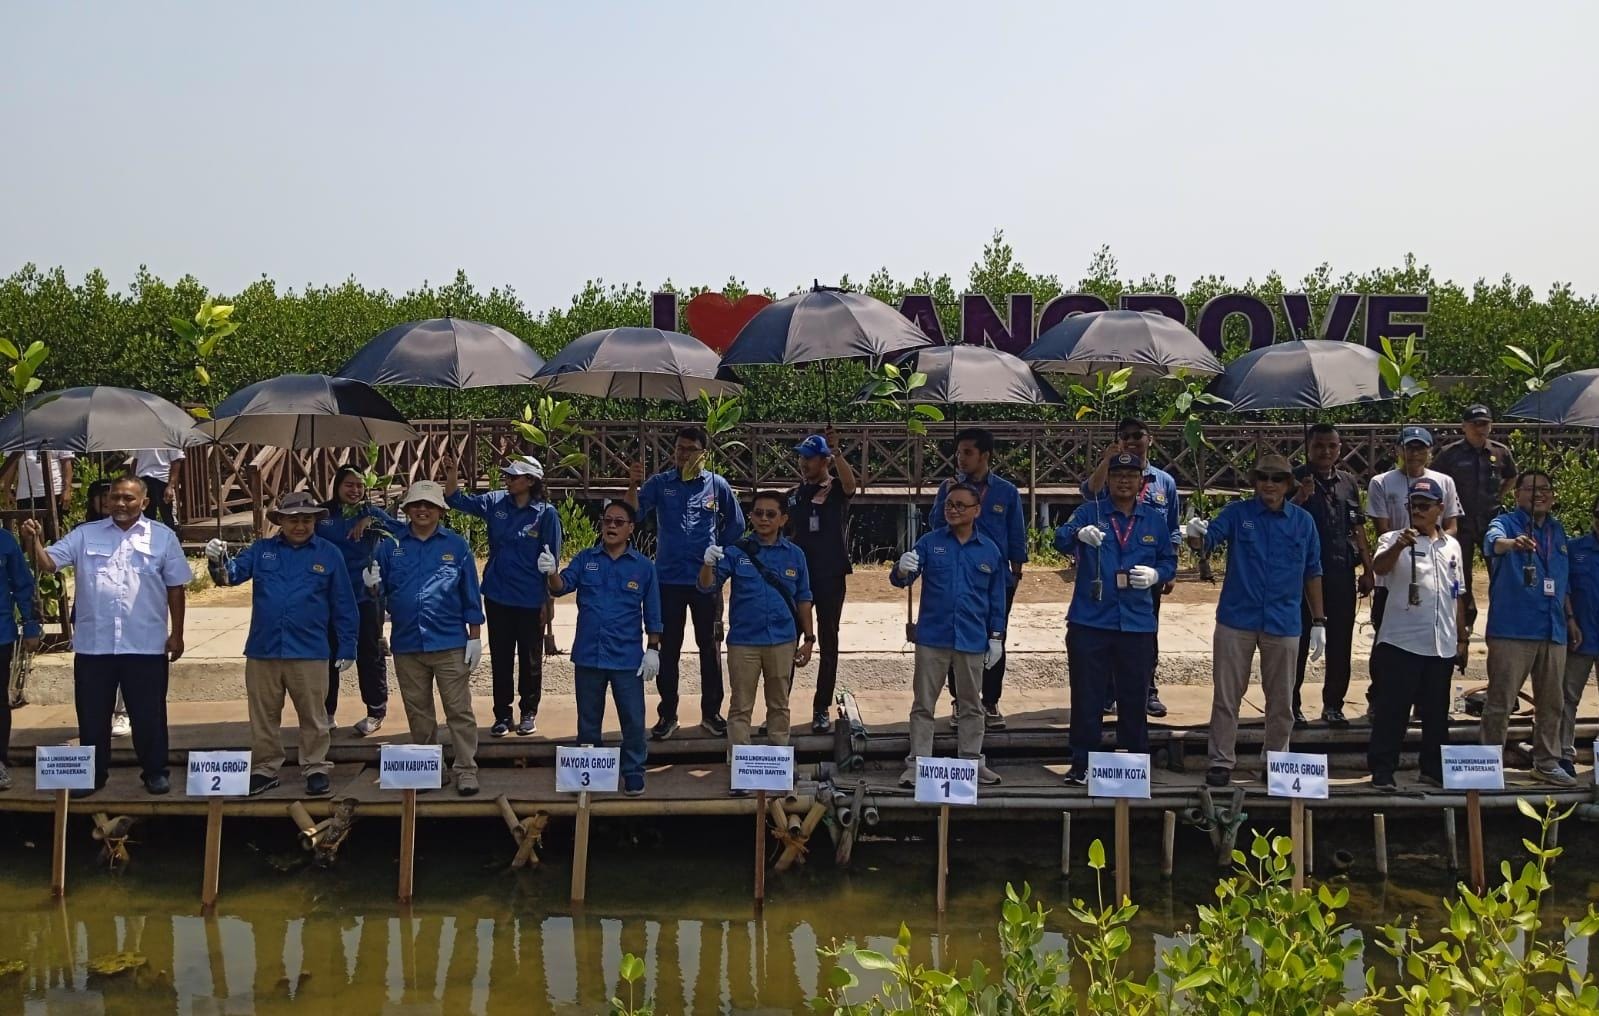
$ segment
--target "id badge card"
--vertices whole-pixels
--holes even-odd
[[[808,531],[812,533],[818,533],[820,530],[820,519],[819,515],[813,513],[808,520]]]
[[[1554,597],[1556,592],[1556,584],[1554,578],[1543,578],[1543,592],[1545,596]]]

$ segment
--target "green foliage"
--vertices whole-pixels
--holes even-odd
[[[558,470],[579,468],[587,464],[589,456],[581,450],[580,441],[589,433],[577,423],[571,402],[544,395],[539,398],[536,407],[524,404],[520,419],[513,420],[513,426],[521,437],[539,449],[547,472],[552,473]]]
[[[184,353],[192,362],[193,375],[202,387],[209,389],[212,381],[209,365],[212,361],[222,340],[238,331],[239,324],[231,320],[235,307],[230,304],[219,304],[207,296],[191,319],[173,314],[168,320],[172,329],[186,348]],[[209,411],[203,408],[191,410],[200,419],[209,418]]]
[[[708,444],[704,458],[704,468],[711,471],[726,473],[729,462],[727,456],[730,451],[748,447],[742,442],[727,436],[737,428],[743,417],[744,407],[740,396],[719,396],[713,400],[703,389],[699,396],[699,403],[705,417],[704,427],[708,437]]]
[[[1541,348],[1534,345],[1531,352],[1518,346],[1507,343],[1505,347],[1511,354],[1500,356],[1500,362],[1513,373],[1522,377],[1525,389],[1530,392],[1541,391],[1560,373],[1569,361],[1569,357],[1560,356],[1561,342],[1554,339]]]
[[[1096,372],[1093,388],[1077,383],[1071,384],[1069,390],[1080,402],[1074,418],[1081,419],[1086,416],[1093,415],[1101,419],[1109,419],[1113,412],[1113,407],[1129,395],[1132,367],[1118,369],[1110,373]]]
[[[1054,544],[1054,530],[1046,527],[1030,527],[1027,531],[1028,553],[1029,561],[1032,566],[1048,568],[1060,568],[1065,566],[1069,559],[1056,550]]]
[[[1232,403],[1227,399],[1211,394],[1205,390],[1210,382],[1208,377],[1189,379],[1179,370],[1178,378],[1184,386],[1158,417],[1161,425],[1168,425],[1181,417],[1183,424],[1183,436],[1185,444],[1197,461],[1202,449],[1214,447],[1204,435],[1204,417],[1199,412],[1200,407],[1210,407],[1220,409],[1230,407]]]
[[[913,403],[914,392],[927,384],[928,378],[924,372],[904,373],[893,363],[884,363],[870,374],[871,388],[870,404],[887,410],[901,418],[908,433],[919,436],[927,435],[927,421],[940,422],[945,418],[942,410],[934,405]]]
[[[568,560],[578,552],[596,544],[599,537],[597,526],[582,504],[569,495],[556,505],[558,515],[561,522],[563,538],[563,557]]]
[[[27,397],[42,387],[42,382],[36,375],[39,368],[48,356],[49,350],[45,343],[36,340],[20,351],[18,345],[0,336],[0,361],[6,364],[7,383],[3,391],[8,407],[17,407]]]
[[[654,1011],[653,1001],[647,998],[641,1001],[637,1000],[638,983],[646,973],[643,960],[631,953],[625,953],[622,959],[620,974],[627,987],[627,998],[625,1002],[618,996],[613,996],[609,1003],[609,1016],[653,1016]]]

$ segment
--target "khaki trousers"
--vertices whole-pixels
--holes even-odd
[[[1554,770],[1563,756],[1561,731],[1565,702],[1564,679],[1566,647],[1551,641],[1494,637],[1487,639],[1488,688],[1480,728],[1481,744],[1505,745],[1509,717],[1514,713],[1521,688],[1530,675],[1534,704],[1534,765],[1542,771]]]
[[[1564,759],[1576,761],[1574,739],[1576,718],[1582,695],[1598,657],[1570,651],[1568,646],[1563,678],[1564,708],[1561,718],[1560,743]]]
[[[796,642],[788,642],[768,646],[727,645],[726,654],[731,697],[727,719],[729,744],[746,745],[751,743],[751,724],[757,684],[764,677],[767,731],[769,743],[773,745],[788,745],[790,741],[790,721],[789,700]]]
[[[252,774],[275,777],[285,761],[281,725],[285,696],[292,700],[299,719],[299,763],[303,774],[330,773],[332,766],[327,760],[331,727],[325,709],[328,674],[327,660],[265,659],[246,659],[245,674],[248,710],[251,728]]]
[[[1263,632],[1236,629],[1217,623],[1213,635],[1213,706],[1210,720],[1208,752],[1210,766],[1231,770],[1236,764],[1235,753],[1239,708],[1250,681],[1253,659],[1258,648],[1260,657],[1261,684],[1264,693],[1266,717],[1263,752],[1288,750],[1293,724],[1293,698],[1299,635],[1277,636]]]
[[[406,712],[412,744],[436,744],[438,722],[433,703],[435,685],[452,741],[454,755],[452,767],[457,773],[476,773],[477,726],[471,700],[470,677],[465,666],[464,649],[456,649],[394,655],[397,682]]]
[[[985,719],[981,698],[983,653],[964,653],[953,649],[929,647],[917,644],[913,676],[913,704],[909,719],[910,751],[906,764],[914,764],[915,758],[933,756],[935,712],[941,692],[947,681],[952,680],[956,701],[958,757],[972,759],[981,758],[985,726]]]

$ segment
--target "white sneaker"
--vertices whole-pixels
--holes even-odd
[[[128,737],[131,733],[131,725],[128,716],[125,712],[115,712],[112,719],[111,732],[113,738]]]

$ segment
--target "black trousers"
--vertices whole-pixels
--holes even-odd
[[[175,520],[172,507],[165,502],[165,493],[169,485],[168,481],[164,481],[148,477],[141,477],[146,487],[148,501],[144,513],[146,517],[160,521],[171,528],[175,528]]]
[[[1149,639],[1149,652],[1148,671],[1149,677],[1146,700],[1156,695],[1157,673],[1159,654],[1158,629],[1158,618],[1162,599],[1161,586],[1157,585],[1150,588],[1156,619],[1156,630]],[[1113,674],[1107,671],[1106,676],[1103,702],[1118,701]]]
[[[145,780],[167,774],[168,736],[166,701],[170,668],[165,654],[77,654],[74,659],[74,696],[81,745],[95,747],[96,786],[103,786],[109,774],[112,715],[119,689],[132,726],[132,742]]]
[[[9,681],[5,694],[0,695],[0,764],[8,764],[8,753],[12,722],[9,688]],[[0,671],[9,676],[11,663],[16,643],[8,643],[0,647]]]
[[[829,710],[835,694],[839,651],[839,634],[847,587],[847,575],[840,574],[832,577],[813,577],[811,583],[819,653],[817,684],[813,702],[813,714],[826,714]]]
[[[1008,653],[1004,653],[993,667],[984,669],[982,677],[982,703],[985,709],[995,709],[1002,693]],[[1007,621],[1015,598],[1017,586],[1013,585],[1007,588],[1005,613]],[[954,672],[952,668],[948,673],[947,686],[953,702],[955,701]]]
[[[1352,644],[1358,594],[1355,569],[1353,563],[1325,568],[1322,577],[1323,598],[1326,617],[1325,681],[1322,696],[1324,710],[1342,710],[1348,690],[1352,668]],[[1301,709],[1301,691],[1308,662],[1311,615],[1308,600],[1302,599],[1301,619],[1302,633],[1299,645],[1293,701],[1295,712]]]
[[[385,659],[382,649],[382,610],[378,602],[369,598],[358,602],[358,633],[356,663],[359,689],[367,715],[380,718],[385,716],[389,691]],[[330,721],[334,718],[339,699],[340,679],[335,660],[330,659],[328,690],[325,702],[326,711]],[[330,656],[337,650],[335,645],[330,652]]]
[[[543,657],[544,609],[508,605],[484,597],[489,655],[491,659],[494,715],[496,720],[512,720],[513,668],[518,668],[515,686],[519,709],[524,713],[537,714],[541,700]]]
[[[680,657],[685,635],[685,616],[691,617],[700,664],[702,719],[720,715],[724,697],[723,681],[719,648],[715,638],[715,627],[721,611],[720,594],[701,592],[695,585],[661,584],[659,588],[663,622],[660,671],[657,680],[659,718],[677,718],[679,699]]]
[[[1420,717],[1422,728],[1421,773],[1442,780],[1440,747],[1447,738],[1450,680],[1454,659],[1418,655],[1386,643],[1378,643],[1373,649],[1371,660],[1373,687],[1378,693],[1373,696],[1374,718],[1368,756],[1369,768],[1373,774],[1392,774],[1397,770],[1402,743],[1413,709]]]
[[[1129,752],[1144,753],[1148,751],[1147,718],[1145,708],[1149,689],[1152,633],[1114,631],[1071,624],[1066,629],[1071,708],[1069,739],[1072,767],[1087,767],[1089,752],[1101,750],[1104,705],[1107,688],[1111,689],[1117,703],[1117,747]]]

